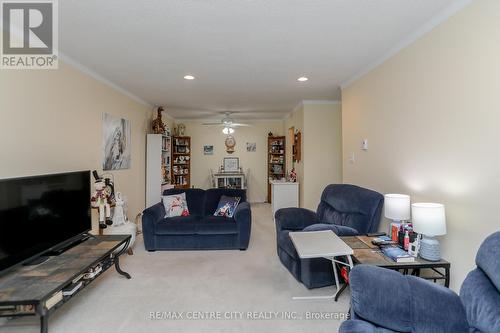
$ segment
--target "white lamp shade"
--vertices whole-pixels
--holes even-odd
[[[410,220],[410,196],[402,194],[386,194],[384,201],[384,216],[389,219],[394,220],[401,221]]]
[[[415,232],[428,236],[438,236],[446,234],[446,224],[445,209],[444,205],[437,203],[412,203],[412,218],[413,228]]]

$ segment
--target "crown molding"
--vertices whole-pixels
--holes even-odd
[[[341,104],[341,101],[337,100],[303,100],[302,103],[302,105],[336,105]]]
[[[419,28],[392,47],[381,56],[363,68],[351,77],[341,82],[340,85],[341,89],[345,89],[353,83],[365,75],[391,58],[402,50],[415,42],[429,32],[474,1],[475,0],[457,0],[445,8],[425,23]]]
[[[286,120],[290,118],[292,114],[296,112],[297,110],[305,105],[337,105],[341,104],[341,101],[337,100],[301,100],[293,109],[282,118],[282,120]]]
[[[153,105],[149,103],[143,99],[137,96],[126,89],[116,84],[102,76],[93,70],[89,68],[77,61],[71,57],[59,51],[59,57],[61,61],[83,73],[104,84],[110,87],[124,95],[141,104],[148,107],[153,108]]]

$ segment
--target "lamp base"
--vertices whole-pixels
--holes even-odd
[[[426,260],[431,261],[438,261],[441,259],[440,246],[439,241],[433,237],[427,236],[424,235],[420,243],[420,249],[419,253],[420,257]]]

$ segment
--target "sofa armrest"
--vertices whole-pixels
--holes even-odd
[[[396,271],[368,265],[358,265],[353,268],[350,274],[350,280],[352,303],[352,310],[357,318],[366,320],[376,325],[396,331],[407,332],[464,332],[469,332],[464,309],[459,296],[449,289],[442,286],[414,276],[403,275]]]
[[[375,326],[368,322],[361,320],[347,320],[342,323],[339,329],[339,333],[389,333],[394,331],[387,329]]]
[[[275,214],[275,218],[276,228],[278,232],[282,230],[299,231],[310,225],[318,223],[318,219],[316,213],[310,210],[302,208],[284,208],[277,210]]]
[[[333,231],[336,235],[341,237],[346,236],[355,236],[359,234],[356,229],[350,227],[331,224],[317,223],[319,224],[314,224],[307,227],[302,230],[305,231],[322,231],[329,230]]]
[[[155,229],[154,224],[163,219],[165,215],[165,210],[163,205],[160,201],[160,203],[154,205],[148,208],[143,211],[142,222],[142,227],[144,242],[146,250],[155,250],[154,241],[154,235]]]
[[[234,218],[238,226],[239,244],[241,250],[248,248],[251,230],[251,208],[249,202],[243,202],[238,205],[234,214]]]

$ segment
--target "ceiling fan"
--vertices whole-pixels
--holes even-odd
[[[236,123],[233,118],[229,116],[233,113],[231,112],[224,112],[224,118],[222,118],[220,122],[203,123],[203,125],[210,126],[219,126],[223,127],[223,130],[222,130],[224,134],[230,134],[234,133],[234,128],[239,127],[248,127],[252,125],[241,123]]]

